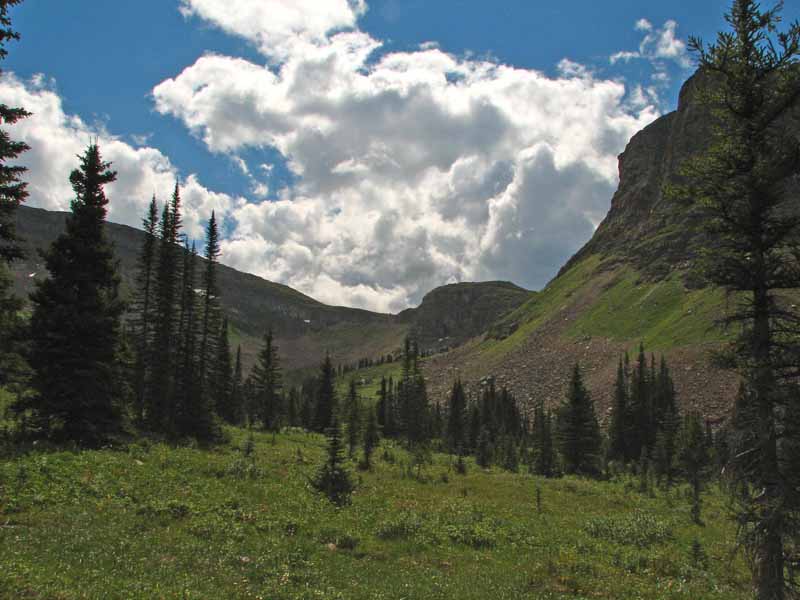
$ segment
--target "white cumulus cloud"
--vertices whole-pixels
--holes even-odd
[[[165,200],[174,187],[177,171],[168,158],[157,149],[145,146],[134,147],[107,132],[104,127],[87,124],[79,117],[65,113],[61,99],[54,89],[52,84],[39,75],[28,81],[22,81],[10,73],[5,73],[0,80],[0,102],[12,106],[22,106],[33,115],[9,127],[11,137],[26,142],[31,148],[21,156],[19,163],[29,168],[23,179],[28,182],[29,197],[27,205],[54,210],[68,210],[74,193],[69,182],[69,173],[79,165],[78,156],[82,155],[90,142],[97,140],[104,160],[112,162],[112,167],[117,173],[117,181],[106,187],[109,198],[109,220],[138,227],[154,192]],[[199,239],[203,234],[203,223],[213,210],[223,214],[232,208],[231,197],[212,192],[201,185],[196,175],[190,175],[184,183],[185,229],[189,235]]]
[[[181,120],[211,151],[237,157],[242,151],[278,150],[297,181],[276,200],[236,204],[231,211],[233,229],[223,244],[224,260],[235,267],[290,285],[327,302],[395,311],[415,303],[431,288],[448,282],[478,279],[510,279],[531,288],[542,286],[589,237],[606,212],[617,181],[617,156],[632,135],[658,116],[657,103],[642,91],[630,100],[623,82],[599,78],[588,68],[565,58],[555,79],[536,71],[449,54],[431,42],[409,52],[386,52],[381,42],[356,27],[364,2],[330,1],[322,11],[316,1],[248,0],[183,0],[184,11],[253,42],[267,58],[267,67],[237,57],[208,54],[153,89],[156,110]]]

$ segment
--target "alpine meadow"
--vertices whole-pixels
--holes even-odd
[[[132,3],[0,1],[0,598],[84,599],[653,599],[788,600],[800,594],[800,7],[778,1],[714,0],[697,7],[671,0],[648,3],[566,0],[560,3],[363,0],[148,0]]]

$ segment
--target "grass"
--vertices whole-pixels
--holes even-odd
[[[271,443],[271,436],[256,433],[253,459],[242,453],[246,432],[230,429],[231,443],[209,450],[142,443],[125,448],[96,451],[36,451],[0,461],[0,598],[242,598],[287,599],[516,598],[747,599],[747,575],[741,560],[732,554],[733,526],[726,520],[722,496],[711,490],[704,499],[705,528],[692,525],[684,489],[641,496],[634,482],[595,482],[577,479],[545,480],[529,476],[477,469],[471,461],[466,477],[454,474],[448,457],[436,454],[422,481],[409,475],[409,458],[403,450],[387,442],[376,454],[374,472],[353,472],[359,483],[352,505],[338,510],[310,490],[308,482],[324,454],[324,438],[310,434],[287,431]],[[690,549],[696,536],[709,556],[708,569],[693,562]],[[535,487],[541,490],[543,512],[536,514]]]
[[[377,395],[380,388],[381,378],[386,377],[387,381],[391,376],[396,382],[402,373],[402,361],[396,361],[391,363],[356,370],[336,378],[336,386],[338,397],[340,401],[348,395],[350,380],[355,377],[358,393],[361,398],[365,400],[370,401],[377,399]]]
[[[726,302],[723,292],[712,288],[686,290],[680,274],[673,274],[658,282],[644,281],[640,273],[630,266],[618,266],[612,271],[602,271],[602,257],[590,256],[553,281],[543,290],[526,303],[500,321],[494,328],[501,330],[511,324],[516,324],[516,330],[503,340],[485,340],[480,346],[483,359],[498,362],[515,350],[533,333],[547,321],[555,319],[574,302],[585,302],[586,306],[566,329],[565,335],[573,338],[602,337],[630,343],[633,348],[643,341],[647,349],[663,351],[680,347],[728,340],[733,334],[716,326],[714,321],[725,314]],[[606,277],[611,280],[602,285],[600,276]]]
[[[616,275],[613,282],[589,309],[583,313],[571,326],[568,333],[576,337],[588,335],[608,338],[621,341],[630,340],[643,341],[647,349],[660,350],[703,343],[724,341],[729,335],[715,325],[715,320],[724,314],[725,306],[724,294],[720,290],[709,288],[690,290],[685,289],[681,277],[675,274],[658,282],[641,281],[638,273],[630,267],[624,267]]]

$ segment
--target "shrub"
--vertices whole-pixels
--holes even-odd
[[[635,545],[642,548],[655,544],[665,542],[673,537],[672,530],[666,523],[643,511],[637,511],[630,515],[619,517],[600,517],[589,520],[585,527],[586,532],[593,537],[621,544]]]

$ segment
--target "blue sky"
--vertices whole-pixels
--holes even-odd
[[[729,3],[718,0],[657,2],[564,0],[556,3],[505,0],[499,4],[464,0],[227,0],[70,0],[27,0],[11,14],[24,39],[10,48],[2,100],[27,102],[37,113],[19,134],[37,146],[28,160],[33,180],[31,204],[55,209],[68,205],[69,187],[54,184],[69,165],[52,159],[99,134],[125,178],[115,191],[126,198],[111,218],[135,224],[147,194],[167,195],[169,178],[179,177],[187,184],[189,229],[197,235],[212,208],[223,214],[226,226],[225,262],[293,286],[329,302],[393,311],[415,303],[432,286],[465,279],[512,279],[531,288],[540,287],[587,238],[608,207],[615,184],[615,158],[633,132],[675,106],[679,86],[692,70],[681,41],[693,33],[711,41]],[[800,8],[792,6],[783,13],[788,20],[800,17]],[[52,140],[60,136],[73,142],[61,148]],[[562,115],[573,114],[577,129]]]

